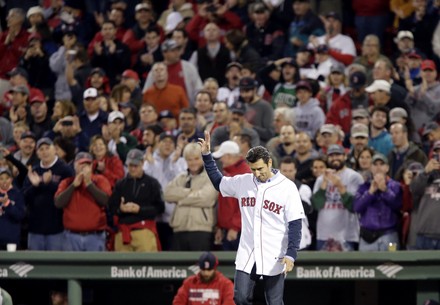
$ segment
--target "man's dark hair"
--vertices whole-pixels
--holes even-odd
[[[252,138],[249,134],[245,133],[241,133],[239,136],[240,138],[240,142],[242,143],[246,143],[251,149],[253,145],[252,144]]]
[[[194,108],[190,107],[192,108],[185,108],[181,109],[180,113],[179,114],[179,115],[183,113],[188,113],[193,115],[195,119],[197,116],[197,112]]]
[[[252,148],[247,152],[246,159],[248,163],[254,163],[261,159],[262,159],[265,164],[268,164],[271,157],[269,152],[265,147],[261,146],[257,146]]]
[[[170,36],[173,36],[171,35],[175,32],[181,32],[184,38],[188,38],[188,33],[183,29],[175,29]]]
[[[149,130],[156,136],[161,134],[164,131],[162,127],[158,124],[152,124],[147,126],[146,126],[144,131]]]
[[[387,114],[387,116],[389,112],[389,108],[384,106],[374,106],[371,111],[370,114],[371,117],[374,113],[374,112],[379,111]]]
[[[231,43],[233,47],[234,51],[238,51],[246,39],[246,37],[243,32],[237,29],[233,29],[226,33],[225,37],[229,43]]]
[[[280,164],[294,164],[296,168],[296,164],[294,159],[290,156],[286,156],[282,158]]]
[[[159,37],[161,34],[160,29],[158,27],[154,26],[150,27],[148,27],[146,31],[146,34],[153,33],[153,32],[157,34]]]

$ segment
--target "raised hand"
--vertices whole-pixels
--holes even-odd
[[[29,180],[34,187],[35,185],[35,187],[39,185],[41,181],[41,179],[39,175],[31,169],[31,170],[28,171],[28,176]]]
[[[201,150],[202,154],[209,154],[210,152],[210,136],[209,131],[204,131],[205,139],[200,138],[198,139],[198,143],[201,147]]]

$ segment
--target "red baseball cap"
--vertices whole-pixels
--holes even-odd
[[[32,106],[32,104],[37,102],[44,103],[46,102],[46,99],[44,95],[40,93],[35,93],[35,95],[31,96],[29,102]]]
[[[125,78],[131,78],[136,80],[139,81],[139,77],[137,73],[137,72],[134,71],[134,70],[129,69],[125,70],[122,74],[122,77]]]
[[[431,70],[435,71],[436,69],[436,65],[434,61],[430,60],[423,60],[421,64],[421,70]]]

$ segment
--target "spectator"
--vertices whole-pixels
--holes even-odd
[[[370,113],[371,117],[370,132],[369,144],[368,145],[378,152],[386,156],[393,149],[394,145],[390,134],[386,128],[387,124],[387,120],[388,108],[381,106],[375,106]]]
[[[316,37],[312,35],[309,39],[312,45],[316,48],[320,45],[324,44],[328,45],[329,49],[329,53],[332,58],[336,61],[346,66],[350,65],[353,61],[356,55],[356,49],[353,40],[348,36],[341,34],[342,26],[342,20],[339,14],[332,11],[326,14],[325,18],[321,19],[323,20],[326,33],[322,36]]]
[[[152,104],[147,103],[143,103],[140,108],[139,111],[140,119],[139,117],[139,122],[137,128],[133,130],[130,134],[137,138],[138,142],[138,143],[142,142],[143,134],[146,129],[146,127],[152,125],[156,125],[158,122],[158,116],[159,116],[155,108]]]
[[[59,120],[58,120],[54,127],[49,131],[44,135],[54,140],[57,137],[62,139],[63,144],[68,146],[60,145],[66,147],[74,147],[74,153],[78,151],[87,151],[89,144],[89,139],[86,135],[81,129],[78,117],[74,116],[67,116]]]
[[[420,135],[417,130],[415,130],[414,124],[412,119],[408,116],[408,114],[405,109],[398,107],[397,107],[390,110],[389,115],[389,121],[391,126],[394,123],[401,123],[407,127],[409,136],[409,140],[417,144],[421,144],[422,142]]]
[[[373,79],[372,75],[375,62],[379,59],[384,58],[388,58],[381,54],[381,47],[380,38],[374,34],[370,34],[365,36],[362,43],[362,51],[361,55],[355,58],[354,63],[358,63],[362,65],[366,68],[367,83],[370,84]]]
[[[185,0],[174,0],[169,2],[169,7],[167,10],[163,11],[158,21],[156,23],[164,29],[168,19],[168,16],[174,12],[179,12],[182,17],[183,20],[188,20],[194,17],[194,8],[192,3]]]
[[[189,60],[195,49],[191,40],[190,42],[186,31],[182,28],[177,28],[172,31],[171,36],[170,38],[175,41],[180,47],[180,58],[184,60]]]
[[[122,74],[121,84],[127,86],[130,90],[131,95],[130,97],[130,101],[135,105],[137,109],[139,109],[142,103],[142,94],[139,84],[140,86],[140,81],[138,73],[133,70],[129,69],[126,69]]]
[[[159,124],[164,130],[166,132],[173,135],[177,135],[179,132],[177,124],[177,120],[171,112],[172,111],[166,110],[164,110],[159,113],[158,120]]]
[[[208,132],[213,133],[215,129],[219,127],[224,126],[229,123],[231,114],[230,110],[226,102],[215,102],[212,108],[213,116],[213,120],[206,125],[204,129],[205,130],[210,131]]]
[[[62,211],[57,209],[54,204],[54,196],[61,180],[73,176],[73,170],[56,156],[55,148],[52,141],[48,138],[41,138],[36,144],[37,153],[40,163],[33,166],[29,172],[22,189],[28,209],[29,219],[28,250],[51,251],[61,251],[63,248],[63,229]]]
[[[13,176],[11,170],[5,166],[0,169],[0,192],[1,196],[0,201],[0,250],[6,250],[7,244],[11,243],[16,244],[20,249],[20,237],[22,221],[25,217],[26,212],[25,209],[25,204],[23,196],[19,189],[13,184]]]
[[[266,144],[266,148],[270,151],[274,150],[276,146],[280,144],[280,137],[281,127],[289,125],[293,125],[293,118],[294,114],[292,108],[284,107],[274,108],[274,119],[273,124],[274,128],[275,136],[270,139]]]
[[[264,2],[254,3],[250,9],[253,21],[245,26],[245,35],[249,38],[249,43],[260,55],[265,61],[270,60],[275,60],[282,57],[284,45],[284,33],[279,23],[275,20],[271,19],[271,12]]]
[[[350,132],[350,140],[351,148],[347,155],[347,165],[351,168],[355,170],[360,170],[358,169],[360,155],[363,150],[368,147],[369,135],[369,130],[367,125],[360,123],[356,123],[352,125]]]
[[[203,2],[197,5],[197,13],[188,23],[185,28],[188,35],[191,40],[198,44],[198,48],[204,46],[206,42],[202,35],[203,29],[207,24],[212,22],[218,25],[222,33],[226,33],[228,31],[232,29],[238,29],[242,27],[242,24],[240,19],[234,12],[230,11],[227,4],[220,4],[217,0],[212,2]]]
[[[45,17],[44,12],[42,7],[38,6],[33,6],[28,9],[26,13],[26,17],[28,21],[29,25],[28,32],[32,34],[38,31],[37,27],[42,23],[45,21]]]
[[[313,190],[312,203],[314,208],[318,210],[317,231],[317,250],[328,250],[329,245],[333,242],[339,243],[343,250],[351,251],[355,250],[359,237],[359,227],[357,215],[353,211],[353,200],[358,188],[363,182],[362,176],[353,170],[345,167],[346,156],[343,147],[336,145],[331,145],[327,152],[329,169],[325,171],[324,175],[318,177]]]
[[[203,84],[203,90],[205,90],[209,92],[214,100],[217,101],[217,96],[219,88],[219,82],[215,79],[211,77],[206,79],[205,80]]]
[[[144,157],[144,163],[143,168],[145,173],[157,179],[163,189],[177,176],[187,169],[187,165],[185,161],[181,156],[185,143],[182,141],[176,144],[176,138],[172,135],[163,132],[158,135],[157,144],[147,147]],[[171,249],[173,231],[169,224],[175,207],[175,204],[165,201],[165,211],[157,217],[157,228],[162,247],[162,249],[166,251]]]
[[[312,166],[314,162],[314,160],[318,157],[318,153],[313,147],[312,141],[309,134],[305,132],[296,133],[294,142],[295,150],[294,158],[296,171],[296,179],[312,188],[315,180],[312,170]]]
[[[164,203],[162,197],[162,190],[158,181],[150,176],[144,174],[142,166],[143,162],[143,153],[137,149],[131,149],[127,155],[126,164],[128,168],[128,173],[126,177],[118,181],[109,200],[109,207],[112,214],[118,216],[118,232],[115,237],[115,251],[124,252],[156,252],[161,250],[160,244],[157,233],[155,218],[164,211]]]
[[[409,114],[410,112],[408,105],[404,102],[406,101],[392,99],[391,90],[391,85],[388,81],[384,80],[375,80],[372,84],[365,89],[366,92],[370,93],[373,100],[375,106],[379,106],[386,107],[390,110],[394,108],[399,107],[405,109]]]
[[[13,125],[13,129],[12,131],[14,143],[7,147],[8,149],[11,153],[15,153],[19,148],[18,147],[21,136],[23,132],[29,131],[29,129],[28,125],[24,122],[20,122]]]
[[[213,122],[214,117],[213,108],[214,100],[209,92],[202,90],[196,94],[194,109],[195,108],[197,112],[197,126],[199,130],[204,130],[207,124]]]
[[[101,31],[104,41],[95,43],[93,54],[91,57],[91,64],[95,67],[101,67],[106,73],[109,79],[110,85],[114,85],[120,81],[120,76],[122,72],[130,67],[130,51],[127,45],[123,43],[116,38],[116,27],[114,22],[110,21],[107,21],[102,24]]]
[[[286,125],[281,127],[280,132],[280,143],[275,147],[274,151],[271,151],[272,156],[274,164],[274,167],[279,167],[281,159],[287,156],[293,157],[295,154],[295,130],[293,125]]]
[[[216,24],[211,22],[206,25],[203,30],[206,41],[206,45],[197,49],[192,55],[190,60],[197,68],[200,76],[203,82],[210,77],[216,79],[218,83],[225,84],[225,74],[227,67],[231,60],[230,52],[220,40],[220,29]]]
[[[312,88],[309,82],[304,80],[297,83],[296,86],[296,96],[298,100],[298,105],[294,108],[295,118],[295,129],[298,131],[303,131],[308,133],[311,138],[313,138],[319,129],[324,123],[325,119],[325,115],[319,105],[319,101],[312,96]]]
[[[123,113],[119,111],[113,111],[108,115],[107,128],[108,135],[110,139],[108,143],[108,151],[113,154],[117,156],[124,162],[125,162],[128,153],[131,149],[135,148],[137,144],[137,140],[132,136],[128,133],[124,131],[124,124],[125,117]],[[104,135],[107,132],[103,132]]]
[[[402,192],[400,187],[400,183],[392,179],[387,176],[389,169],[387,158],[381,154],[375,154],[372,159],[371,173],[372,177],[361,185],[357,191],[353,204],[354,211],[360,214],[360,234],[359,251],[389,251],[389,245],[392,243],[397,245],[397,250],[399,247],[399,237],[398,230],[399,220],[398,216],[402,205]]]
[[[226,33],[225,38],[225,44],[231,53],[231,57],[235,58],[237,61],[243,65],[248,65],[252,71],[259,71],[265,64],[265,62],[258,53],[249,43],[245,35],[242,31],[234,29]]]
[[[81,129],[84,133],[87,139],[87,147],[90,140],[90,138],[97,134],[101,134],[102,126],[107,123],[107,119],[108,117],[107,113],[101,110],[98,98],[98,92],[96,88],[89,88],[84,91],[83,97],[83,101],[84,109],[79,115],[79,120]]]
[[[197,115],[195,111],[191,108],[185,108],[181,110],[179,117],[179,127],[180,131],[177,138],[180,138],[187,143],[196,142],[201,137],[203,137],[203,132],[197,128]]]
[[[381,43],[385,43],[384,38],[385,31],[389,23],[389,18],[390,8],[389,1],[377,1],[365,2],[361,0],[356,0],[352,2],[355,18],[354,16],[358,40],[360,42],[365,42],[366,37],[369,35],[373,35],[377,37]]]
[[[225,85],[219,88],[217,96],[218,101],[226,102],[229,107],[233,105],[238,101],[239,97],[239,82],[241,77],[242,65],[237,62],[230,62],[226,67],[225,75],[226,81]]]
[[[225,251],[237,251],[241,233],[241,216],[238,199],[230,197],[223,197],[219,192],[218,199],[218,208],[217,223],[214,241],[214,244],[221,245],[221,248]],[[214,158],[219,159],[222,165],[223,175],[228,177],[232,177],[240,174],[251,173],[251,170],[240,152],[240,147],[236,142],[228,140],[222,143],[219,148],[212,154]]]
[[[58,120],[63,118],[66,116],[72,116],[76,114],[77,113],[75,105],[71,102],[69,101],[59,100],[55,102],[54,107],[52,110],[52,114],[51,118],[53,123],[55,124]]]
[[[37,161],[37,157],[35,153],[36,142],[36,138],[35,134],[31,131],[27,131],[23,132],[20,137],[20,139],[18,145],[19,150],[16,151],[13,155],[13,157],[19,161],[24,165],[27,166],[31,165],[32,167]]]
[[[375,154],[374,148],[366,147],[360,152],[357,162],[356,167],[356,171],[360,173],[364,179],[364,181],[367,181],[372,178],[371,169],[372,163],[372,159]]]
[[[201,153],[200,145],[196,143],[190,143],[184,149],[183,154],[188,166],[188,173],[184,173],[179,175],[172,180],[165,189],[164,194],[165,200],[176,204],[170,223],[174,233],[172,246],[172,250],[177,251],[205,251],[211,248],[213,230],[215,223],[214,212],[214,208],[218,194],[210,182],[209,178],[204,168]]]
[[[138,74],[142,80],[142,84],[143,84],[154,63],[161,62],[164,60],[160,46],[161,33],[159,27],[147,28],[144,38],[145,46],[141,48],[137,55],[137,58],[133,68]]]
[[[7,73],[19,64],[19,60],[26,50],[29,34],[23,26],[25,19],[24,11],[19,8],[13,8],[8,11],[7,20],[7,29],[0,34],[0,58],[2,58],[0,66],[0,97],[10,88],[6,79]]]
[[[395,72],[394,68],[390,60],[384,58],[380,58],[375,62],[373,70],[373,80],[384,80],[391,84],[390,93],[392,100],[403,101],[406,99],[408,93],[406,89],[395,82],[393,79]]]
[[[92,169],[93,157],[88,153],[82,152],[76,155],[74,164],[75,176],[62,180],[55,195],[55,206],[63,211],[64,239],[65,237],[64,251],[105,251],[105,229],[107,224],[105,211],[111,191],[111,186],[107,179],[103,175],[92,174]]]
[[[392,139],[394,146],[393,150],[389,153],[388,157],[390,169],[390,177],[399,182],[402,178],[403,172],[407,165],[411,161],[416,161],[426,165],[428,160],[425,154],[415,143],[409,142],[408,135],[408,130],[405,125],[399,123],[395,123],[390,127],[390,131]]]
[[[185,93],[192,106],[194,101],[195,95],[202,87],[202,83],[199,75],[195,67],[187,61],[180,59],[180,51],[181,47],[175,40],[169,39],[162,43],[161,48],[164,58],[164,63],[167,68],[169,78],[168,79],[170,84],[181,86]],[[154,84],[154,73],[149,73],[144,85],[143,91],[144,93]]]
[[[92,172],[106,177],[112,189],[115,185],[118,180],[124,178],[124,168],[121,159],[117,156],[110,153],[104,139],[101,135],[96,135],[91,138],[90,143],[90,152],[93,158],[92,168]]]
[[[154,124],[152,125],[148,125],[142,132],[140,142],[138,138],[138,144],[137,148],[141,150],[142,151],[146,151],[147,148],[151,146],[151,147],[153,151],[157,149],[159,141],[160,134],[164,132],[163,128],[158,124]]]
[[[62,136],[56,136],[53,141],[58,158],[60,159],[70,166],[74,165],[73,164],[74,159],[77,152],[77,148],[73,142],[68,138],[60,137]]]
[[[169,73],[166,64],[162,63],[157,63],[153,65],[151,74],[153,82],[152,86],[147,89],[143,96],[144,103],[150,103],[155,107],[156,111],[160,112],[163,110],[168,110],[172,112],[175,117],[177,117],[182,109],[189,106],[189,102],[183,89],[179,86],[171,83],[169,79]]]
[[[330,70],[328,75],[325,79],[325,83],[321,82],[321,91],[319,92],[317,97],[319,100],[324,113],[328,113],[334,103],[348,91],[347,85],[346,81],[347,79],[344,73],[344,67],[339,64],[335,63],[331,65]]]
[[[105,76],[105,72],[101,69],[92,69],[85,50],[80,47],[75,50],[68,51],[67,59],[65,70],[65,76],[70,89],[70,92],[72,96],[71,100],[75,105],[79,111],[83,110],[82,103],[83,93],[86,87],[94,87],[99,90],[101,94],[108,94],[109,87],[108,80]]]
[[[42,137],[45,131],[50,130],[52,126],[52,121],[48,113],[48,107],[44,95],[36,95],[30,99],[29,103],[30,105],[31,121],[29,125],[31,130],[35,133],[36,138],[38,139]]]
[[[233,299],[234,293],[233,283],[220,272],[217,270],[218,260],[216,256],[209,252],[204,252],[200,257],[198,263],[200,270],[197,274],[193,275],[186,279],[184,281],[173,300],[173,305],[193,305],[207,303],[226,305],[234,305],[235,303]],[[197,291],[201,295],[194,295],[193,291]]]
[[[314,12],[311,8],[309,0],[293,0],[292,5],[294,14],[294,18],[289,20],[290,24],[289,29],[289,34],[288,41],[286,47],[286,55],[294,58],[299,49],[300,48],[306,46],[308,43],[310,36],[320,36],[324,34],[324,26],[321,20]]]

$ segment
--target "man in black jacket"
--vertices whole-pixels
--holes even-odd
[[[158,237],[155,220],[156,216],[164,212],[164,204],[161,187],[158,181],[152,177],[144,174],[143,169],[144,155],[139,149],[131,149],[127,155],[126,164],[128,168],[128,175],[123,179],[118,181],[109,200],[109,205],[111,213],[119,217],[118,232],[115,238],[115,250],[126,252],[154,252],[162,250],[160,244]]]

